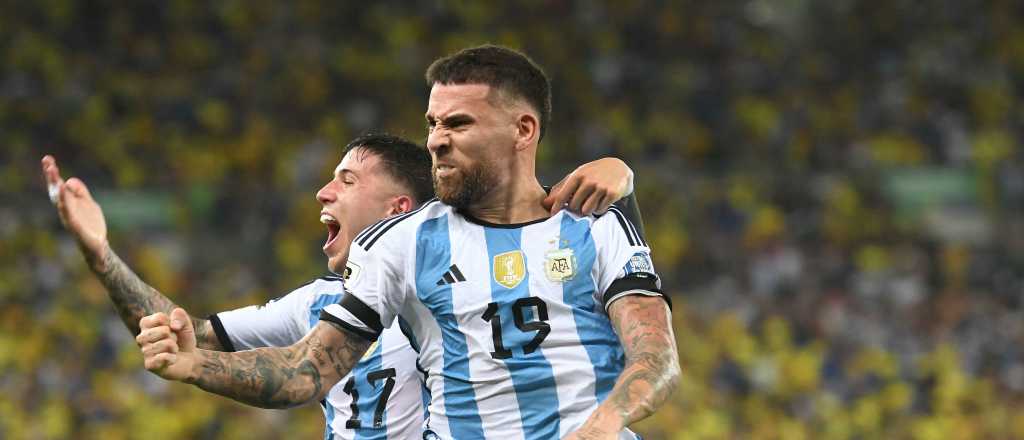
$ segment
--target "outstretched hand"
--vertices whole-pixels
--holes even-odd
[[[104,215],[101,208],[92,197],[86,185],[80,179],[71,178],[64,182],[54,157],[48,155],[43,157],[41,164],[42,174],[47,186],[51,200],[56,206],[61,220],[66,229],[72,233],[84,251],[94,258],[99,257],[107,245],[107,230]]]
[[[144,357],[144,364],[146,369],[168,380],[185,381],[190,378],[197,353],[195,332],[189,316],[182,308],[175,308],[169,316],[162,312],[147,316],[140,320],[140,332],[136,339]]]
[[[633,172],[622,160],[615,158],[603,158],[580,166],[553,187],[543,202],[544,207],[550,210],[551,216],[563,208],[580,215],[587,216],[595,213],[600,214],[604,213],[612,203],[632,193],[633,187]]]

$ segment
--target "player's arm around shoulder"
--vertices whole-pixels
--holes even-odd
[[[146,368],[164,378],[193,384],[206,391],[234,399],[246,404],[263,408],[288,408],[323,399],[329,390],[347,374],[363,355],[372,342],[331,322],[321,321],[301,340],[288,347],[266,348],[230,353],[197,349],[194,331],[186,313],[181,309],[175,309],[169,317],[163,314],[152,315],[141,319],[140,326],[144,330],[136,339],[143,353]]]
[[[671,325],[671,314],[667,302],[660,296],[630,295],[614,300],[607,308],[613,326],[621,341],[626,357],[626,365],[607,400],[601,404],[582,427],[567,438],[572,439],[617,439],[620,431],[630,425],[651,415],[665,402],[678,386],[680,379],[680,370],[674,335]]]

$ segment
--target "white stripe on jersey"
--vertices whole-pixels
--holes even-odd
[[[519,422],[520,418],[519,409],[521,403],[513,389],[510,373],[502,361],[492,358],[490,353],[493,349],[491,324],[481,318],[489,301],[490,258],[486,258],[487,250],[483,227],[474,227],[461,217],[451,217],[449,223],[449,232],[453,243],[463,244],[452,249],[452,261],[459,266],[469,279],[485,280],[484,288],[477,282],[462,282],[453,285],[453,300],[460,330],[465,333],[470,356],[469,366],[477,401],[487,405],[477,405],[486,438],[521,439],[525,437]],[[516,423],[507,423],[512,419]]]

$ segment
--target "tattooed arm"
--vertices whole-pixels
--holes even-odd
[[[55,158],[46,155],[41,162],[42,173],[63,225],[74,236],[90,268],[104,285],[122,320],[133,334],[139,335],[139,321],[142,317],[160,312],[169,313],[176,307],[172,301],[144,282],[123,262],[109,246],[104,214],[99,204],[92,198],[87,186],[80,179],[72,178],[65,182],[61,176]],[[195,319],[200,347],[218,350],[224,350],[207,320]]]
[[[140,332],[140,321],[143,317],[161,312],[167,314],[177,307],[171,300],[143,281],[124,263],[108,244],[104,243],[103,250],[97,255],[83,248],[83,252],[90,268],[105,287],[121,319],[131,332],[137,336]],[[204,349],[222,351],[224,350],[207,319],[192,317],[199,347]]]
[[[608,397],[597,409],[582,427],[568,438],[574,439],[617,439],[620,431],[631,424],[649,416],[665,402],[678,385],[680,375],[675,340],[671,325],[670,312],[663,298],[638,295],[620,298],[610,305],[609,314],[612,323],[623,345],[626,357],[626,365]]]
[[[329,390],[349,372],[367,350],[370,342],[332,322],[321,321],[301,340],[290,347],[278,348],[266,348],[230,353],[196,349],[194,336],[190,333],[187,315],[180,309],[175,309],[169,320],[165,314],[143,318],[141,325],[144,331],[136,338],[142,348],[146,368],[165,378],[193,384],[206,391],[234,399],[246,404],[263,408],[288,408],[323,399]],[[177,335],[177,340],[163,336],[168,329]]]

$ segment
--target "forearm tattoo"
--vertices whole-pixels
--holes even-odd
[[[140,331],[139,322],[141,318],[159,312],[170,313],[176,306],[172,301],[155,289],[141,280],[119,257],[109,245],[98,259],[85,253],[89,266],[106,288],[109,296],[123,322],[134,335],[138,335]],[[207,320],[191,317],[200,348],[223,350]]]
[[[263,408],[288,408],[321,399],[326,392],[352,369],[368,348],[370,343],[335,324],[328,323],[342,333],[343,337],[325,337],[322,332],[315,331],[298,343],[290,347],[280,348],[264,348],[233,353],[213,352],[204,352],[202,360],[194,368],[190,382],[206,391],[234,399],[246,404]]]
[[[650,415],[665,402],[678,385],[680,372],[674,338],[671,328],[670,315],[663,300],[659,298],[634,296],[620,299],[610,309],[610,318],[623,344],[627,360],[626,366],[606,401],[622,421],[622,426],[627,426]]]

